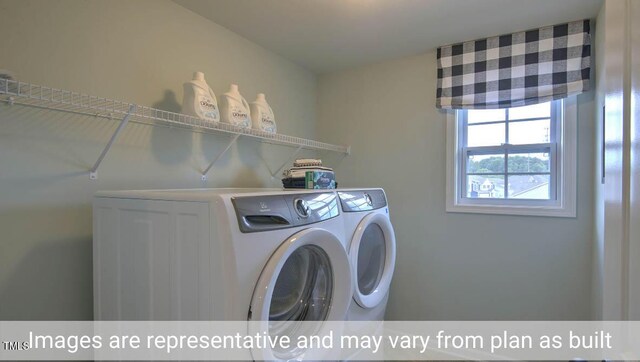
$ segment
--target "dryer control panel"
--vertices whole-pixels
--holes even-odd
[[[342,191],[338,192],[343,212],[355,212],[368,211],[382,208],[388,205],[387,203],[384,191],[380,188],[375,190],[364,190]]]
[[[317,193],[290,194],[257,196],[235,197],[232,200],[241,232],[245,233],[266,231],[301,226],[320,222],[338,216],[339,212],[337,197],[334,192],[321,192]]]

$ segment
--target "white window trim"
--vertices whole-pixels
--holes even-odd
[[[563,120],[561,127],[561,142],[558,142],[561,163],[559,171],[557,190],[559,196],[555,202],[542,205],[533,203],[529,205],[514,205],[502,203],[498,200],[494,203],[490,198],[481,204],[475,203],[465,203],[460,194],[460,185],[459,178],[461,158],[459,154],[458,141],[458,125],[456,113],[453,109],[447,112],[447,141],[446,164],[446,212],[494,214],[509,215],[543,216],[560,217],[576,217],[576,203],[577,181],[576,173],[577,149],[577,106],[576,97],[568,97],[562,102]]]

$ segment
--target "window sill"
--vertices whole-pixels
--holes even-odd
[[[573,218],[577,217],[575,208],[566,208],[554,206],[525,206],[503,205],[490,205],[484,204],[480,205],[468,204],[454,204],[452,205],[447,205],[446,211],[453,213],[468,213],[491,214],[503,215],[526,216],[558,217]]]

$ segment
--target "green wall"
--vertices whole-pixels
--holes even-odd
[[[387,190],[398,241],[398,260],[388,312],[390,319],[586,319],[590,317],[594,187],[594,94],[579,95],[578,186],[578,218],[553,218],[457,214],[445,213],[445,114],[435,109],[435,52],[318,76],[169,1],[68,1],[0,0],[0,69],[10,69],[22,80],[177,111],[182,97],[182,86],[194,70],[202,70],[216,93],[221,95],[233,81],[250,102],[258,92],[265,92],[275,112],[280,133],[352,145],[352,156],[321,155],[336,171],[341,186],[381,186]],[[211,172],[209,182],[201,182],[199,173],[225,146],[229,138],[134,124],[128,126],[99,170],[99,180],[89,181],[87,172],[117,126],[117,122],[0,103],[0,319],[92,319],[91,198],[96,190],[249,186],[278,188],[280,180],[269,175],[289,157],[291,149],[241,139]]]

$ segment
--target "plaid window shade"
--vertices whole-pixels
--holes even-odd
[[[437,51],[437,61],[438,65],[436,107],[446,109],[483,109],[515,107],[545,102],[581,93],[589,89],[590,73],[590,27],[589,20],[583,20],[516,33],[441,47]]]

